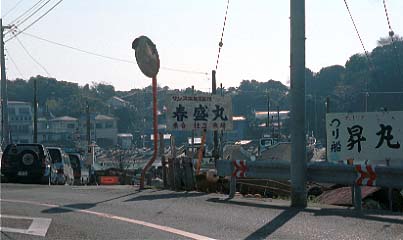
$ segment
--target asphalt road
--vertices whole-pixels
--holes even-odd
[[[338,207],[313,205],[304,210],[290,208],[288,201],[248,199],[240,197],[227,201],[224,195],[193,192],[177,192],[150,189],[140,192],[133,186],[54,186],[11,184],[1,184],[1,239],[145,239],[266,239],[403,239],[403,214],[384,212],[368,212],[358,213],[354,210]]]

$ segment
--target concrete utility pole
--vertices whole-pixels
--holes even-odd
[[[190,155],[191,153],[191,158],[193,161],[194,155],[194,140],[195,132],[193,128],[192,132],[191,143],[191,150],[192,148]],[[192,85],[192,95],[194,95],[194,85]]]
[[[218,142],[218,131],[216,130],[215,129],[213,135],[214,146],[213,155],[215,164],[219,157]],[[216,95],[216,71],[214,70],[212,70],[212,95]]]
[[[291,125],[292,147],[291,170],[291,185],[292,189],[291,194],[291,206],[299,208],[305,208],[307,205],[307,193],[306,188],[307,174],[306,151],[305,126],[305,0],[291,0],[290,7],[290,18],[291,40],[290,63],[291,91]]]
[[[90,122],[90,110],[88,101],[86,101],[86,132],[87,142],[88,148],[91,144],[91,138],[90,127],[91,129]]]
[[[280,113],[279,106],[277,106],[277,131],[278,129],[277,136],[277,141],[279,142],[281,138],[281,128],[280,123],[281,125],[280,120]]]
[[[268,93],[267,96],[267,118],[266,127],[269,128],[270,126],[270,97]]]
[[[37,128],[37,120],[38,116],[37,113],[38,108],[37,91],[37,79],[34,79],[34,95],[33,100],[34,116],[34,120],[33,125],[34,123],[33,143],[37,143],[38,141],[37,137],[38,133]]]
[[[2,144],[6,145],[10,143],[9,134],[8,113],[8,102],[7,83],[5,65],[4,41],[4,31],[5,29],[9,29],[12,27],[8,26],[3,26],[2,21],[2,19],[0,19],[0,33],[1,31],[0,41],[1,47],[0,45],[1,65],[1,111],[2,117],[1,121],[2,127],[2,133],[1,144]]]

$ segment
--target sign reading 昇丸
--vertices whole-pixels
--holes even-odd
[[[403,165],[403,112],[398,111],[392,112],[381,112],[337,113],[332,113],[326,114],[327,150],[328,161],[344,161],[349,159],[353,159],[355,163],[384,163],[387,159],[391,165]]]
[[[166,114],[167,118],[167,130],[196,130],[200,129],[213,130],[232,130],[233,125],[232,122],[232,104],[230,96],[223,96],[204,94],[191,95],[191,94],[177,94],[168,96],[167,105],[167,110]]]

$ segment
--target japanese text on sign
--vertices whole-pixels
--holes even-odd
[[[327,155],[329,161],[344,161],[350,159],[354,159],[354,163],[378,163],[388,161],[393,165],[403,165],[403,148],[401,144],[403,140],[403,112],[398,112],[378,112],[356,113],[331,113],[326,115],[327,143]]]
[[[199,129],[216,130],[232,130],[232,105],[230,96],[209,95],[205,94],[201,95],[183,95],[180,94],[176,95],[172,95],[168,97],[167,106],[167,130],[195,130]]]

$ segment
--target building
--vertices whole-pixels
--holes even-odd
[[[129,133],[119,133],[121,134],[117,134],[117,144],[123,149],[130,149],[132,145],[133,139],[133,135]]]
[[[38,118],[38,141],[42,143],[58,143],[64,145],[72,145],[75,140],[77,140],[78,126],[78,119],[73,117],[67,116],[63,116],[48,120],[45,118]]]
[[[10,136],[11,136],[10,141],[13,143],[31,143],[33,140],[33,111],[31,103],[27,102],[15,101],[8,101],[9,122]]]
[[[113,146],[117,144],[117,136],[118,132],[117,125],[117,119],[113,117],[104,115],[97,115],[92,119],[91,124],[91,128],[92,132],[91,134],[95,140],[97,144],[101,147],[108,147]],[[81,126],[85,126],[82,130],[86,130],[86,123],[85,121]],[[82,133],[84,132],[85,133],[87,131],[82,131]],[[95,128],[93,127],[94,125],[95,123]]]

